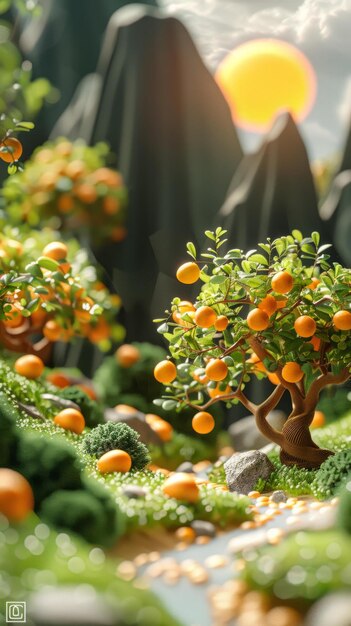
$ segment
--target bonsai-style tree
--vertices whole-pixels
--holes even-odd
[[[201,434],[213,429],[213,418],[206,410],[221,399],[229,406],[240,402],[255,416],[258,429],[269,439],[281,447],[281,463],[309,468],[318,467],[332,453],[317,446],[312,439],[309,428],[312,421],[320,393],[327,385],[344,383],[351,375],[351,270],[331,261],[326,252],[330,245],[319,246],[319,235],[315,232],[307,239],[297,230],[288,236],[264,243],[245,254],[239,249],[229,250],[225,255],[221,250],[226,232],[219,228],[214,232],[206,231],[212,246],[198,259],[194,245],[190,243],[186,246],[193,261],[182,265],[176,273],[179,281],[188,285],[200,280],[203,284],[194,303],[174,298],[171,310],[158,329],[169,343],[171,355],[178,363],[166,359],[155,367],[155,377],[166,385],[166,395],[155,403],[170,411],[188,406],[198,411],[193,420],[193,428]],[[260,404],[255,404],[246,396],[245,387],[253,375],[260,379],[267,377],[274,386],[271,394]],[[292,410],[281,432],[273,428],[266,419],[285,393],[290,394]]]

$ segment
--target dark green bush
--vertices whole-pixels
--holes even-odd
[[[98,426],[85,436],[83,443],[83,447],[84,451],[93,456],[100,457],[107,451],[115,449],[120,449],[126,451],[130,456],[132,460],[132,469],[142,470],[150,461],[150,456],[147,448],[140,440],[140,435],[133,429],[125,423],[117,423],[109,422]]]
[[[14,407],[10,403],[4,394],[0,392],[0,466],[10,466],[15,456],[18,440],[18,433],[16,427],[16,419],[17,415]]]
[[[312,492],[318,496],[326,498],[335,494],[336,492],[346,481],[351,472],[351,449],[343,450],[329,457],[321,466],[317,472],[312,485]]]
[[[35,497],[36,507],[42,502],[42,500],[56,490],[65,489],[77,489],[81,488],[81,469],[79,460],[77,454],[71,445],[60,439],[53,439],[32,433],[26,433],[22,432],[20,437],[16,459],[16,469],[27,478],[33,489]]]
[[[341,491],[340,496],[340,501],[337,518],[337,526],[346,532],[351,536],[351,473],[348,477],[345,489]]]
[[[140,360],[131,367],[127,368],[121,367],[114,356],[104,359],[103,364],[99,367],[94,376],[94,380],[100,396],[103,401],[107,406],[112,407],[118,404],[131,404],[140,410],[146,412],[154,412],[153,399],[162,396],[163,386],[155,380],[153,373],[154,368],[157,363],[166,357],[166,351],[160,347],[147,343],[132,343],[140,351]]]
[[[87,484],[84,489],[79,489],[74,491],[64,490],[55,491],[43,501],[39,514],[43,520],[59,529],[69,530],[78,534],[91,543],[109,546],[113,544],[118,535],[117,508],[111,497],[103,487],[97,484],[93,485]]]
[[[82,390],[78,387],[74,386],[70,386],[63,389],[56,394],[65,399],[72,401],[78,405],[85,419],[86,425],[91,428],[103,422],[103,409],[98,403],[94,401]]]

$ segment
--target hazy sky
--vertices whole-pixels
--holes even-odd
[[[334,154],[343,147],[351,113],[351,0],[282,0],[278,1],[264,0],[159,0],[169,13],[178,16],[189,29],[198,47],[210,69],[214,71],[219,63],[227,53],[240,43],[259,37],[273,37],[285,40],[295,45],[305,53],[314,67],[317,75],[318,89],[316,102],[312,111],[300,127],[312,159],[320,158]],[[259,137],[248,133],[239,132],[244,145],[248,150],[256,145]]]

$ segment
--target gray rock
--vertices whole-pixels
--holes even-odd
[[[30,622],[34,626],[117,626],[123,623],[115,612],[106,602],[103,596],[96,593],[93,587],[67,587],[54,588],[47,587],[32,594],[27,603],[27,611]]]
[[[177,467],[176,472],[194,473],[194,470],[192,462],[186,461],[182,463]]]
[[[148,490],[144,488],[137,485],[127,485],[122,488],[122,495],[123,495],[131,499],[133,498],[134,499],[143,498],[147,495],[148,491]]]
[[[332,624],[335,626],[351,626],[351,595],[347,592],[335,592],[327,595],[313,605],[313,606],[308,613],[305,622],[306,626],[329,626]]]
[[[287,501],[288,500],[288,496],[287,495],[284,491],[280,490],[279,490],[272,492],[271,498],[270,498],[272,502],[277,503],[283,503]]]
[[[125,423],[139,433],[141,441],[146,444],[153,444],[159,446],[163,445],[163,441],[161,439],[145,420],[145,417],[143,413],[139,412],[131,414],[121,412],[111,408],[107,408],[104,413],[104,421],[121,422]]]
[[[201,520],[194,520],[190,525],[195,532],[197,537],[198,536],[207,536],[212,538],[216,536],[217,530],[216,532],[216,527],[210,522],[205,521]]]
[[[253,490],[259,478],[267,479],[274,469],[273,465],[267,456],[259,450],[253,450],[245,452],[233,454],[224,465],[226,480],[230,491],[246,494]]]
[[[231,425],[228,430],[231,440],[232,445],[236,451],[245,451],[262,448],[270,441],[261,434],[256,425],[254,416],[250,415],[232,424]],[[281,411],[272,411],[267,417],[267,421],[277,430],[280,432],[286,420],[286,415]]]

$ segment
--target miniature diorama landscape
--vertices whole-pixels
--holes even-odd
[[[282,39],[250,39],[225,56],[215,73],[210,71],[181,18],[170,14],[168,4],[122,2],[1,0],[0,5],[0,457],[0,622],[45,626],[349,626],[351,605],[351,195],[351,130],[337,153],[316,162],[310,158],[300,127],[318,99],[318,76],[301,50]],[[240,129],[262,135],[258,149],[248,151]]]

